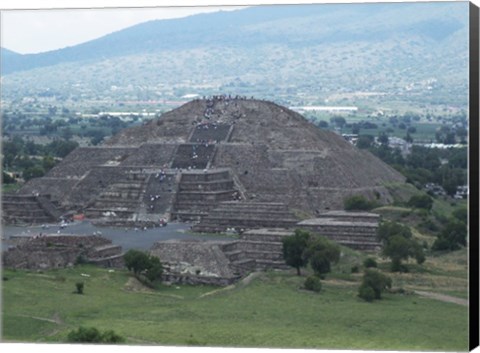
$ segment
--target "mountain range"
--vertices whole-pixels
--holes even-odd
[[[437,103],[443,99],[465,103],[468,85],[468,3],[439,3],[338,4],[255,6],[240,10],[202,14],[177,19],[149,21],[82,44],[42,53],[21,55],[4,48],[1,49],[3,96],[13,99],[16,94],[32,95],[46,89],[68,96],[78,94],[77,86],[104,95],[116,87],[116,95],[123,91],[124,98],[150,99],[170,94],[174,97],[189,92],[208,93],[212,90],[226,90],[259,94],[268,98],[277,95],[284,97],[300,94],[309,97],[317,95],[321,101],[338,93],[356,91],[374,91],[389,95],[405,94],[414,100],[420,98],[430,103]],[[175,88],[166,91],[165,85]]]

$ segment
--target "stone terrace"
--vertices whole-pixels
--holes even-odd
[[[113,184],[106,190],[100,193],[99,197],[95,201],[92,206],[88,207],[85,212],[86,217],[95,219],[104,218],[105,222],[111,221],[114,224],[121,224],[133,220],[140,207],[143,196],[145,192],[147,174],[139,172],[133,172],[127,174],[120,180]]]
[[[201,144],[191,143],[189,144],[183,144],[179,145],[171,164],[171,168],[188,169],[188,168],[197,169],[206,169],[214,154],[215,145],[211,144]]]
[[[294,227],[298,220],[289,210],[287,205],[282,203],[252,202],[245,202],[231,201],[220,203],[219,207],[215,208],[206,216],[202,218],[201,222],[193,227],[193,230],[199,232],[224,232],[231,227],[240,232],[247,229],[266,228],[270,227],[279,228],[290,228]]]
[[[375,251],[381,248],[381,244],[377,239],[376,233],[378,228],[379,216],[374,214],[349,212],[340,212],[327,213],[319,218],[305,220],[298,223],[298,228],[302,228],[326,237],[340,244],[359,250]]]
[[[206,124],[201,124],[196,126],[190,138],[190,142],[198,143],[212,141],[218,142],[227,141],[233,129],[233,125],[227,124],[216,124],[208,123]]]
[[[4,194],[2,198],[2,219],[5,223],[12,224],[39,224],[59,221],[58,220],[62,213],[51,203],[49,195],[28,195]]]
[[[227,285],[236,281],[239,277],[230,266],[230,261],[221,248],[226,242],[215,242],[195,240],[168,240],[155,243],[150,251],[151,255],[159,257],[165,266],[164,280],[179,283]]]
[[[216,170],[183,172],[179,183],[174,206],[174,210],[172,213],[172,219],[177,219],[183,221],[198,221],[203,216],[207,215],[209,211],[218,206],[221,201],[233,200],[238,193],[235,189],[232,177],[228,169],[218,169]]]
[[[123,255],[120,246],[112,244],[110,240],[97,236],[54,235],[42,235],[44,236],[24,237],[17,237],[18,241],[16,246],[4,251],[2,256],[3,266],[10,268],[43,269],[54,268],[60,268],[74,265],[77,260],[81,257],[88,262],[107,267],[123,267]]]

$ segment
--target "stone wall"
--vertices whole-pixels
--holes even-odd
[[[60,268],[73,266],[81,255],[86,260],[99,265],[113,267],[123,267],[123,261],[121,247],[113,244],[110,240],[97,236],[54,235],[41,235],[43,236],[25,237],[17,237],[14,241],[17,245],[3,252],[2,257],[3,266],[7,268],[41,269]]]

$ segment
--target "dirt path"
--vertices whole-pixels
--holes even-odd
[[[468,300],[456,297],[446,295],[432,292],[420,291],[415,290],[414,292],[419,295],[422,296],[433,299],[440,300],[440,301],[454,303],[459,305],[468,306]]]
[[[205,293],[199,296],[199,298],[201,298],[222,292],[235,289],[236,288],[244,287],[248,285],[253,279],[258,277],[263,274],[261,273],[263,272],[253,272],[236,284],[234,284],[218,289]]]
[[[51,319],[42,317],[38,317],[29,315],[22,314],[18,314],[17,316],[30,318],[36,320],[49,322],[57,324],[62,324],[61,320],[60,319],[55,317],[55,315],[53,319]]]

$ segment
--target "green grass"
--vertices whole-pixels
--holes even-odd
[[[163,286],[157,291],[144,289],[140,286],[132,286],[137,290],[127,290],[125,285],[131,278],[127,271],[110,271],[89,266],[82,266],[73,269],[51,270],[44,273],[5,270],[4,275],[9,279],[3,282],[3,336],[6,341],[51,342],[65,341],[68,332],[82,325],[96,327],[101,330],[111,329],[125,337],[130,344],[192,345],[201,346],[313,348],[413,350],[465,350],[467,346],[467,307],[423,298],[412,295],[386,294],[383,300],[372,303],[364,302],[357,297],[358,283],[340,281],[333,275],[323,282],[323,291],[318,294],[301,289],[305,277],[296,277],[291,271],[263,273],[247,285],[241,283],[233,288],[221,290],[208,286]],[[75,283],[80,280],[85,281],[85,295],[74,294]],[[82,277],[80,273],[87,273],[91,277]],[[342,273],[340,268],[335,268],[333,272]],[[350,261],[356,255],[348,254]]]
[[[23,185],[18,183],[14,183],[12,184],[2,184],[2,192],[12,192],[18,190]]]

